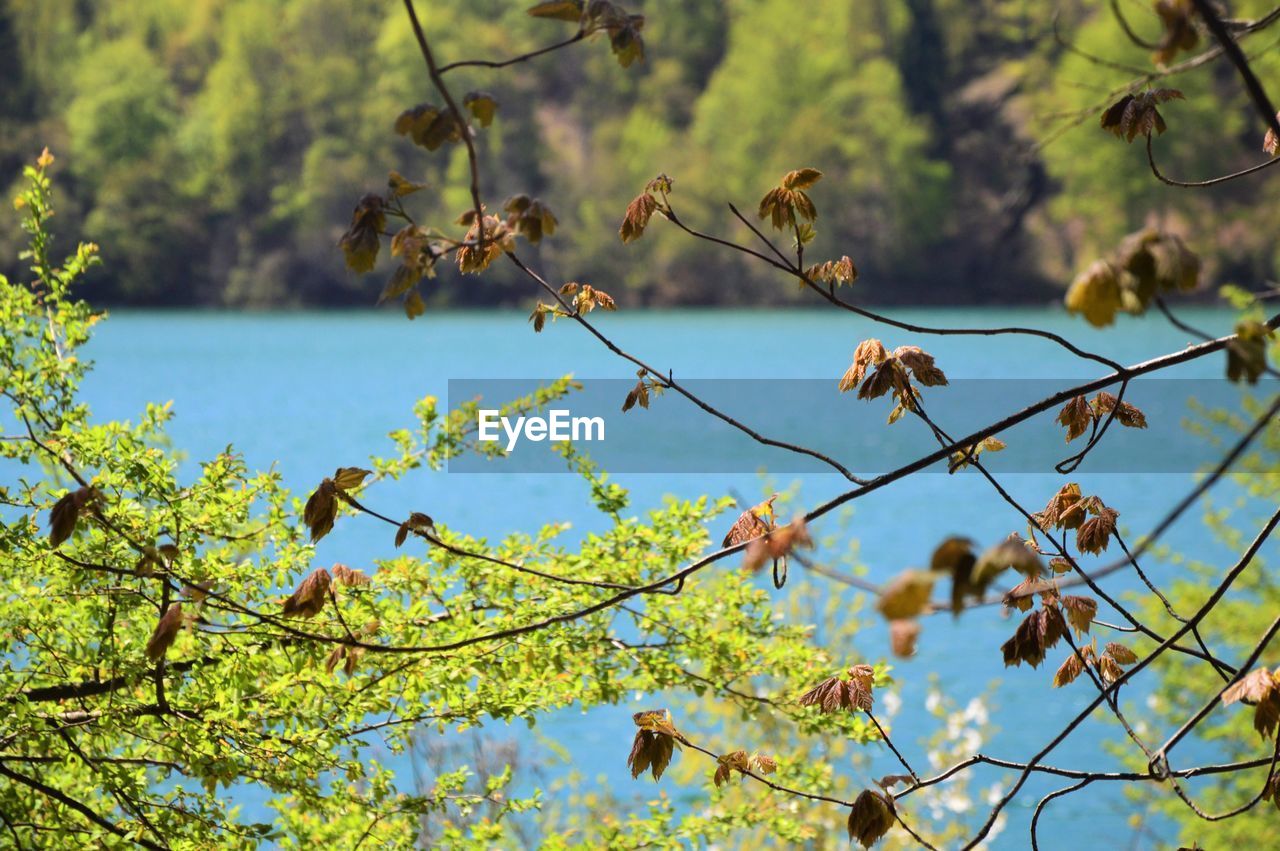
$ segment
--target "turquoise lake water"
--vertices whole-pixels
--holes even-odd
[[[289,486],[304,492],[339,465],[361,464],[370,455],[389,454],[388,431],[412,424],[412,403],[429,393],[445,398],[449,379],[550,378],[569,373],[585,378],[634,378],[634,370],[570,323],[557,323],[535,336],[522,313],[446,313],[408,321],[392,313],[221,314],[121,312],[101,324],[87,354],[97,362],[85,392],[97,418],[136,418],[147,401],[174,400],[173,442],[198,461],[233,443],[255,469],[275,463]],[[915,336],[845,314],[772,310],[749,312],[654,312],[602,316],[598,324],[624,348],[680,378],[838,379],[859,340],[875,335],[893,347],[913,343],[931,352],[952,380],[1023,377],[1061,386],[1106,372],[1040,339]],[[923,738],[935,728],[923,707],[927,672],[938,672],[940,685],[962,705],[998,680],[992,715],[1002,727],[981,748],[989,754],[1022,761],[1036,751],[1091,695],[1089,687],[1050,691],[1051,670],[1004,669],[998,649],[1015,625],[991,608],[954,622],[948,617],[929,618],[916,659],[897,663],[901,709],[895,720],[895,741],[923,765]],[[1025,527],[978,476],[935,473],[911,477],[856,502],[849,528],[871,580],[878,582],[927,559],[935,542],[959,532],[987,544]],[[536,529],[548,520],[566,520],[585,530],[599,524],[576,477],[562,475],[418,473],[379,492],[380,502],[418,506],[452,527],[485,536]],[[984,309],[899,311],[897,318],[939,325],[1027,324],[1059,332],[1081,345],[1131,364],[1181,347],[1191,340],[1157,318],[1127,319],[1101,333],[1057,311]],[[632,781],[624,766],[633,709],[654,703],[654,696],[636,697],[634,705],[553,715],[540,730],[566,747],[587,779],[602,774],[620,797],[652,798],[652,780]],[[1070,478],[1122,511],[1121,524],[1132,540],[1147,529],[1192,485],[1190,474],[1093,471],[1088,464]],[[1150,837],[1134,842],[1123,800],[1103,789],[1091,789],[1056,804],[1046,817],[1049,824],[1071,825],[1070,833],[1043,832],[1042,848],[1150,847]],[[764,485],[750,458],[737,473],[614,476],[631,490],[635,513],[658,504],[664,495],[744,494],[753,500]],[[354,522],[317,545],[317,563],[364,563],[387,548],[382,529]],[[1011,807],[1009,823],[993,847],[1027,848],[1026,828],[1035,800],[1058,784],[1036,780]],[[1054,752],[1057,765],[1085,766],[1101,752],[1099,738],[1118,739],[1117,726],[1099,722]],[[1169,543],[1198,558],[1225,562],[1229,556],[1206,535],[1196,512],[1168,536]],[[1009,476],[1008,489],[1028,506],[1039,508],[1064,480],[1051,470]],[[815,504],[848,488],[837,475],[781,476],[783,485],[801,478],[800,507]],[[888,653],[881,628],[834,654],[878,658]],[[1223,370],[1221,354],[1178,368],[1179,378],[1217,378]],[[1231,330],[1226,313],[1187,311],[1186,318],[1217,334]],[[890,755],[877,752],[870,778],[897,771]],[[489,733],[534,742],[528,730],[498,726]],[[997,771],[975,774],[983,788],[1004,776]],[[1141,688],[1126,696],[1143,719]],[[1213,754],[1200,747],[1179,753],[1182,758]],[[1174,833],[1156,824],[1156,834],[1169,841]],[[248,791],[246,808],[260,805]]]

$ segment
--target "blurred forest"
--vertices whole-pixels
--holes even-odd
[[[520,187],[551,205],[561,228],[537,250],[550,275],[598,283],[630,304],[762,304],[799,299],[795,286],[665,228],[632,247],[619,244],[615,232],[628,201],[659,171],[675,178],[683,219],[718,233],[737,232],[725,201],[750,210],[779,175],[801,164],[826,173],[813,195],[823,214],[811,258],[851,254],[861,269],[858,297],[873,303],[1032,303],[1053,298],[1083,262],[1148,221],[1185,235],[1216,282],[1273,280],[1280,257],[1271,228],[1257,228],[1256,215],[1280,200],[1275,180],[1237,181],[1192,193],[1161,185],[1150,174],[1140,145],[1126,146],[1098,128],[1098,112],[1151,67],[1147,52],[1129,42],[1102,0],[723,0],[633,0],[628,7],[645,14],[646,59],[621,73],[606,44],[594,41],[507,70],[461,69],[455,89],[490,91],[500,104],[497,120],[481,137],[482,171],[496,185]],[[360,195],[385,187],[387,162],[432,188],[440,225],[467,209],[465,152],[460,145],[430,156],[390,131],[401,110],[430,98],[429,82],[399,4],[307,0],[0,0],[0,174],[13,174],[46,144],[58,153],[63,200],[58,228],[102,243],[107,262],[85,295],[99,303],[162,305],[372,305],[381,289],[381,270],[365,279],[345,271],[337,242]],[[1175,132],[1155,142],[1162,169],[1180,179],[1201,179],[1260,161],[1262,131],[1229,64],[1215,64],[1165,81],[1188,95],[1164,111]],[[524,3],[493,0],[430,0],[422,12],[442,60],[505,58],[567,37],[564,25],[527,17]],[[527,302],[525,286],[498,269],[483,282],[447,273],[429,287],[429,304],[471,305]],[[1280,71],[1276,32],[1267,29],[1242,42],[1264,80]],[[1136,30],[1156,35],[1158,27],[1147,0],[1119,0]],[[1231,15],[1255,18],[1266,3],[1233,2]],[[0,240],[16,240],[17,228],[0,221]],[[3,243],[0,257],[16,257],[17,246]]]

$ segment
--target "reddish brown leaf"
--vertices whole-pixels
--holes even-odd
[[[334,583],[350,587],[369,585],[371,581],[369,576],[359,570],[349,568],[346,564],[337,563],[332,567],[331,576]]]
[[[1001,647],[1006,666],[1019,665],[1026,662],[1035,668],[1043,661],[1047,650],[1055,645],[1065,633],[1066,627],[1061,613],[1056,606],[1046,606],[1029,615],[1021,622],[1013,637]]]
[[[839,387],[840,392],[845,392],[855,389],[863,379],[870,367],[878,365],[885,361],[889,356],[887,351],[879,339],[868,339],[861,342],[855,350],[852,364],[840,380]]]
[[[310,530],[312,543],[317,541],[332,530],[338,511],[337,486],[332,479],[326,478],[315,492],[309,497],[304,509],[304,521]]]
[[[803,706],[817,706],[822,713],[834,713],[842,710],[852,712],[860,709],[869,712],[873,705],[873,689],[874,669],[868,665],[857,665],[847,671],[849,680],[836,676],[823,681],[800,697],[798,703]]]
[[[835,261],[828,261],[810,266],[804,273],[812,281],[841,285],[851,283],[857,279],[858,271],[851,258],[846,255]]]
[[[1135,652],[1123,644],[1113,642],[1106,644],[1105,652],[1113,658],[1120,665],[1125,666],[1133,664],[1137,662],[1138,658]]]
[[[919,622],[913,619],[900,619],[891,621],[889,625],[890,633],[890,645],[893,653],[902,658],[908,658],[915,655],[916,645],[921,629]]]
[[[1074,681],[1084,671],[1084,662],[1078,654],[1073,651],[1062,664],[1055,674],[1053,688],[1059,688]]]
[[[1093,420],[1093,412],[1087,401],[1083,395],[1078,395],[1068,402],[1060,411],[1056,420],[1067,429],[1066,442],[1070,442],[1083,434],[1089,427]]]
[[[1035,516],[1046,529],[1053,528],[1078,529],[1084,520],[1086,512],[1081,504],[1081,493],[1078,483],[1068,483],[1061,488],[1049,502],[1044,510]]]
[[[1266,699],[1276,692],[1277,684],[1275,678],[1267,668],[1257,668],[1233,684],[1223,692],[1221,699],[1225,706],[1240,701],[1254,704]]]
[[[1067,595],[1062,597],[1060,601],[1067,620],[1078,633],[1087,633],[1097,612],[1097,602],[1092,598],[1083,596]]]
[[[1144,413],[1137,407],[1127,402],[1119,401],[1116,396],[1104,391],[1098,393],[1093,400],[1093,406],[1099,417],[1106,416],[1115,408],[1114,419],[1125,427],[1144,429],[1148,427]]]
[[[1164,66],[1171,62],[1180,51],[1192,51],[1196,46],[1199,39],[1194,23],[1194,4],[1189,0],[1157,0],[1154,9],[1161,21],[1163,29],[1152,58],[1157,64]]]
[[[1155,89],[1126,95],[1103,112],[1101,119],[1101,127],[1130,142],[1139,136],[1160,135],[1168,128],[1156,105],[1175,99],[1182,99],[1183,95],[1180,91],[1172,89]]]
[[[891,797],[869,790],[864,790],[855,801],[848,818],[847,827],[850,839],[858,841],[864,848],[869,848],[885,835],[894,824],[896,819],[894,803]]]
[[[944,373],[936,366],[933,357],[916,346],[903,346],[896,349],[893,353],[893,357],[909,368],[914,376],[923,386],[940,386],[948,383]]]
[[[1077,532],[1077,546],[1080,551],[1095,554],[1099,554],[1107,548],[1110,538],[1115,533],[1118,511],[1102,505],[1096,515],[1081,524]]]
[[[1104,684],[1110,684],[1116,681],[1123,675],[1123,671],[1121,667],[1111,655],[1104,653],[1099,657],[1097,666],[1099,674]]]
[[[878,398],[890,392],[896,393],[909,391],[909,380],[901,363],[895,359],[891,358],[882,362],[876,369],[862,384],[857,393],[859,399],[873,399]]]
[[[145,652],[149,660],[154,663],[159,661],[165,656],[175,640],[184,622],[181,603],[174,603],[168,607],[159,620],[145,648]]]
[[[49,538],[50,545],[55,548],[59,546],[69,538],[74,531],[80,512],[96,496],[92,488],[82,487],[65,495],[58,500],[50,511],[49,523],[50,527]]]
[[[726,535],[722,543],[722,547],[729,547],[744,543],[766,533],[772,528],[774,511],[773,504],[779,495],[775,493],[763,502],[743,512]]]
[[[323,568],[317,568],[303,580],[296,590],[283,604],[283,615],[310,618],[322,609],[330,588],[331,578],[329,571]]]
[[[634,713],[633,719],[640,729],[637,731],[627,763],[633,778],[637,777],[647,769],[650,770],[655,781],[659,780],[671,760],[679,735],[671,720],[670,713],[666,710],[654,710]]]

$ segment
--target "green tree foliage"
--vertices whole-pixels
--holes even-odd
[[[565,456],[610,525],[571,546],[561,524],[488,543],[417,512],[393,519],[377,511],[379,480],[436,471],[447,457],[474,450],[475,402],[449,413],[424,398],[413,427],[394,433],[390,454],[367,462],[372,469],[340,468],[304,501],[282,487],[280,472],[252,473],[232,449],[186,466],[164,436],[170,408],[152,404],[132,422],[98,422],[76,394],[90,364],[76,355],[99,317],[71,291],[98,256],[92,243],[57,262],[47,225],[52,213],[48,155],[26,171],[27,186],[15,202],[30,236],[30,281],[0,280],[0,369],[4,390],[0,532],[0,578],[9,592],[0,608],[0,689],[6,708],[0,727],[0,830],[20,845],[195,848],[255,846],[267,840],[284,847],[404,846],[429,824],[431,840],[450,847],[486,848],[514,841],[521,813],[539,807],[540,792],[509,794],[509,770],[477,786],[466,764],[453,765],[419,789],[388,767],[385,753],[404,754],[417,737],[518,720],[534,725],[556,708],[614,705],[635,692],[665,694],[724,722],[714,733],[753,751],[770,745],[760,734],[786,721],[795,756],[749,765],[816,790],[837,791],[842,783],[817,755],[830,737],[861,744],[879,737],[865,714],[818,715],[795,701],[761,699],[758,694],[798,695],[848,662],[816,646],[812,627],[776,623],[768,593],[733,570],[687,582],[678,596],[642,597],[540,629],[536,643],[488,638],[666,575],[708,549],[726,502],[676,501],[643,516],[628,511],[628,494],[569,448]],[[725,789],[714,815],[679,815],[664,801],[646,815],[567,816],[560,835],[554,812],[542,828],[557,848],[642,844],[653,835],[702,843],[739,828],[801,839],[828,833],[784,804]],[[317,564],[312,540],[365,522],[384,525],[386,546],[357,567]],[[238,817],[230,790],[247,782],[266,792],[277,817],[267,823]],[[503,409],[508,414],[537,410],[569,392],[564,380]],[[793,605],[811,607],[830,596],[817,589],[797,594]],[[847,636],[857,622],[846,614],[836,626]],[[866,675],[887,684],[884,667]]]
[[[1114,65],[1149,67],[1149,52],[1128,42],[1102,0],[1069,4],[1059,23],[1067,49],[1046,38],[1051,13],[1013,0],[838,3],[749,0],[709,3],[646,0],[643,58],[620,73],[604,32],[601,48],[543,57],[518,74],[459,68],[459,91],[488,90],[501,106],[481,152],[490,185],[519,185],[560,212],[567,235],[539,252],[547,262],[655,302],[762,302],[794,298],[793,291],[734,256],[695,256],[684,239],[662,233],[626,254],[583,235],[658,171],[681,175],[690,223],[707,224],[728,200],[745,207],[765,188],[759,178],[811,161],[828,174],[819,199],[828,211],[816,248],[832,255],[855,254],[866,274],[896,283],[868,297],[956,302],[1035,298],[1146,218],[1159,227],[1209,226],[1223,245],[1205,259],[1228,275],[1261,277],[1274,272],[1274,247],[1242,233],[1254,200],[1275,190],[1234,187],[1193,197],[1148,181],[1139,151],[1111,145],[1084,126],[1060,135],[1081,109],[1090,114],[1138,75]],[[385,132],[405,105],[421,103],[425,82],[410,30],[396,6],[353,6],[334,0],[106,0],[100,3],[5,1],[0,7],[0,53],[9,67],[0,115],[0,167],[11,173],[30,150],[52,141],[76,170],[62,214],[111,252],[93,293],[113,301],[228,304],[369,303],[370,283],[339,269],[336,246],[349,197],[379,188],[369,178],[409,145]],[[1178,175],[1201,178],[1257,157],[1256,128],[1243,122],[1238,88],[1228,76],[1187,74],[1172,79],[1188,96],[1170,116],[1185,131],[1158,143],[1161,159]],[[573,24],[528,17],[520,4],[442,0],[426,11],[442,63],[470,57],[506,57],[546,45],[555,25],[571,36]],[[465,157],[459,149],[405,177],[428,184],[437,216],[453,216],[467,204]],[[505,271],[479,289],[448,272],[428,300],[458,303],[511,302],[519,290]],[[1135,9],[1133,25],[1154,39],[1157,16]],[[1266,11],[1260,0],[1236,4],[1240,17]],[[12,258],[18,249],[7,231],[0,246]],[[990,274],[995,253],[1005,258],[998,281]],[[1264,54],[1258,66],[1266,74],[1278,61]]]

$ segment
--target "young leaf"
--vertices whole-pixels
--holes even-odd
[[[332,478],[336,487],[343,491],[352,490],[359,486],[367,476],[371,475],[372,471],[356,467],[341,467],[336,470]]]
[[[1098,658],[1097,665],[1098,672],[1104,684],[1109,684],[1115,682],[1123,675],[1123,671],[1121,667],[1111,655],[1104,653]]]
[[[145,652],[149,660],[154,663],[159,661],[164,657],[176,638],[183,624],[182,604],[174,602],[162,615],[146,645]]]
[[[349,587],[366,586],[372,581],[368,575],[359,570],[353,569],[344,564],[338,563],[333,566],[331,573],[333,582],[337,584]]]
[[[837,261],[828,261],[810,266],[804,274],[811,280],[841,285],[854,283],[858,276],[858,270],[849,256],[845,255]]]
[[[304,521],[310,530],[312,543],[317,541],[332,530],[338,512],[337,487],[332,479],[326,478],[308,500],[304,509]]]
[[[1105,260],[1098,260],[1073,280],[1065,296],[1064,303],[1069,312],[1082,314],[1090,324],[1096,327],[1104,327],[1112,324],[1116,314],[1122,307],[1122,294],[1115,267]]]
[[[349,268],[356,273],[366,273],[373,270],[380,247],[380,235],[385,226],[384,200],[378,195],[366,194],[359,201],[353,212],[351,224],[338,242]]]
[[[1274,334],[1264,323],[1245,319],[1236,325],[1235,331],[1237,336],[1227,344],[1227,378],[1235,384],[1243,380],[1250,384],[1255,384],[1267,368],[1267,342]]]
[[[1135,664],[1138,660],[1136,653],[1125,645],[1119,643],[1111,642],[1106,645],[1105,652],[1113,658],[1121,665],[1125,666]]]
[[[765,501],[743,512],[735,522],[723,540],[722,547],[726,548],[747,542],[769,532],[773,527],[774,510],[773,504],[779,495],[775,493]]]
[[[893,621],[914,617],[924,612],[929,603],[935,575],[928,572],[917,570],[907,570],[900,573],[883,588],[876,605],[877,610],[887,619]]]
[[[1159,65],[1164,66],[1171,62],[1177,55],[1179,51],[1192,51],[1198,43],[1198,34],[1193,22],[1194,14],[1194,6],[1190,0],[1156,0],[1154,8],[1162,24],[1162,32],[1152,59]]]
[[[900,619],[891,621],[889,625],[891,650],[897,657],[908,658],[915,654],[917,640],[921,630],[919,622],[913,619]]]
[[[1184,99],[1180,90],[1162,88],[1133,94],[1127,94],[1103,112],[1101,119],[1101,127],[1131,143],[1136,137],[1162,134],[1168,128],[1156,105],[1175,99]]]
[[[1058,688],[1071,683],[1083,672],[1085,663],[1077,652],[1073,651],[1062,664],[1054,675],[1053,687]]]
[[[463,104],[482,127],[488,127],[492,122],[498,105],[496,99],[488,92],[474,91],[464,95]]]
[[[1276,692],[1277,682],[1271,671],[1265,668],[1258,668],[1253,670],[1233,684],[1223,692],[1221,698],[1223,705],[1228,705],[1240,701],[1255,704],[1267,699]]]
[[[639,239],[642,235],[657,207],[657,200],[650,194],[646,192],[636,197],[628,206],[619,230],[621,241],[625,244]]]
[[[893,352],[893,356],[909,369],[917,380],[924,386],[939,386],[948,384],[946,376],[935,364],[933,357],[916,346],[903,346],[898,348]]]
[[[1116,396],[1104,391],[1098,393],[1094,398],[1092,406],[1099,417],[1106,416],[1115,410],[1114,419],[1124,427],[1144,429],[1148,427],[1144,412],[1128,402],[1119,401]]]
[[[1081,493],[1078,483],[1068,483],[1062,487],[1049,502],[1044,510],[1032,516],[1046,529],[1053,528],[1078,529],[1084,521],[1087,512],[1081,502]]]
[[[784,176],[781,182],[782,187],[789,190],[803,190],[812,187],[822,176],[822,172],[813,168],[803,168],[789,172]]]
[[[1067,429],[1066,442],[1070,442],[1083,434],[1093,422],[1093,410],[1083,395],[1078,395],[1071,400],[1062,408],[1055,420]]]
[[[317,568],[306,577],[291,596],[283,603],[283,615],[308,618],[312,617],[322,609],[331,584],[331,575],[327,569]]]
[[[1096,515],[1081,524],[1077,532],[1077,546],[1080,551],[1095,554],[1099,554],[1107,548],[1110,538],[1115,532],[1119,512],[1106,506],[1101,506]]]
[[[1042,606],[1042,608],[1026,617],[1016,630],[1014,636],[1002,645],[1002,650],[1005,666],[1018,665],[1025,661],[1034,668],[1044,660],[1046,651],[1055,645],[1066,632],[1066,626],[1060,610],[1055,606]]]
[[[644,42],[640,34],[644,21],[643,15],[627,15],[626,22],[615,26],[606,27],[609,34],[612,52],[621,66],[627,68],[637,61],[643,61],[645,54]]]
[[[877,366],[885,361],[889,356],[887,351],[880,340],[872,338],[861,342],[857,347],[854,354],[852,364],[842,377],[839,383],[839,392],[847,392],[857,387],[864,377],[870,367]]]
[[[519,194],[506,199],[503,209],[509,214],[505,224],[510,231],[526,238],[532,244],[538,244],[543,237],[553,235],[559,222],[550,209],[539,199],[523,194]]]
[[[627,762],[634,779],[649,768],[655,781],[659,780],[672,758],[679,736],[671,720],[670,714],[666,709],[634,713],[633,720],[640,729],[636,733]]]
[[[1061,604],[1067,620],[1078,633],[1087,633],[1097,612],[1097,602],[1093,598],[1082,596],[1066,595],[1061,598]]]
[[[49,523],[50,527],[49,538],[50,545],[55,548],[67,540],[73,532],[82,509],[94,496],[93,489],[82,487],[65,495],[56,502],[50,512]]]
[[[835,676],[823,681],[800,697],[798,703],[803,706],[816,706],[822,713],[834,713],[840,711],[854,712],[860,710],[870,712],[873,705],[873,688],[874,670],[871,666],[863,664],[855,666],[847,671],[848,680]]]
[[[869,848],[887,833],[896,821],[894,804],[891,797],[869,790],[863,790],[855,801],[848,818],[847,827],[850,840],[856,840],[865,848]]]
[[[388,186],[396,197],[403,197],[416,192],[427,188],[427,184],[412,182],[403,177],[399,172],[394,170],[389,173]]]
[[[528,9],[528,14],[534,17],[559,20],[575,23],[579,23],[583,15],[584,0],[547,0]]]
[[[403,305],[407,318],[411,320],[425,313],[426,306],[421,295],[417,290],[412,290],[405,298]]]

